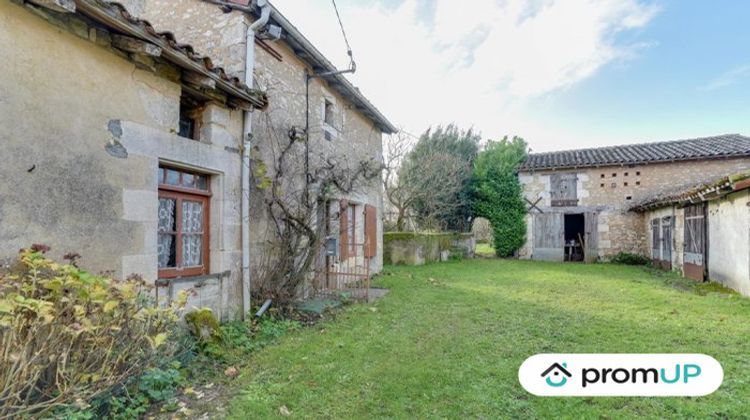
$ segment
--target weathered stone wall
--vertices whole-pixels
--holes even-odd
[[[211,175],[211,223],[210,230],[211,278],[171,282],[168,288],[159,288],[160,297],[184,287],[200,286],[190,305],[212,307],[225,319],[236,317],[241,303],[240,264],[240,160],[237,146],[241,130],[241,114],[211,104],[204,114],[201,142],[176,137],[181,89],[179,83],[136,67],[126,56],[109,48],[109,35],[65,14],[52,24],[16,4],[0,2],[0,51],[6,63],[0,78],[0,141],[3,145],[0,190],[0,257],[9,258],[33,242],[52,246],[51,256],[58,259],[69,251],[82,254],[81,266],[93,272],[110,271],[120,278],[136,273],[153,282],[157,277],[157,251],[158,167],[161,162],[189,168]]]
[[[440,233],[436,234],[399,232],[384,233],[384,260],[386,264],[419,266],[429,263],[448,261],[451,257],[466,257],[471,258],[475,257],[476,241],[473,234]]]
[[[256,59],[254,77],[256,87],[267,90],[270,104],[268,110],[253,115],[253,157],[262,161],[267,169],[266,176],[273,176],[275,160],[279,153],[279,144],[285,142],[290,129],[295,127],[302,133],[306,124],[306,74],[314,72],[306,63],[299,59],[283,41],[267,41],[276,53],[276,57],[257,45],[255,49]],[[354,167],[359,161],[373,159],[382,163],[382,134],[374,123],[355,110],[353,106],[320,79],[313,79],[310,84],[309,107],[309,130],[310,168],[314,169],[321,159],[334,158],[339,164]],[[212,55],[216,63],[242,77],[245,64],[245,32],[250,19],[241,12],[224,13],[216,6],[197,0],[148,0],[145,17],[158,28],[171,30],[181,39],[191,43],[198,51]],[[273,232],[265,210],[264,191],[255,188],[251,196],[251,212],[253,216],[251,232],[253,268],[262,265],[264,251]],[[382,216],[383,210],[382,191],[379,178],[359,187],[356,192],[343,198],[361,205],[374,205]],[[378,256],[371,261],[371,272],[382,271],[382,217],[378,217]],[[303,159],[299,151],[295,156],[300,165],[297,172],[288,174],[291,188],[302,188],[291,179],[304,180]],[[334,104],[334,125],[325,124],[323,119],[325,99]],[[327,130],[332,140],[324,139]]]
[[[599,257],[605,259],[621,252],[628,252],[649,255],[648,231],[643,228],[647,222],[642,214],[627,211],[633,204],[662,193],[671,192],[676,188],[711,180],[724,175],[745,171],[750,168],[750,158],[738,158],[623,166],[613,166],[572,170],[561,170],[556,173],[576,173],[578,178],[577,193],[579,202],[577,207],[551,207],[550,188],[550,176],[556,171],[521,172],[519,176],[526,198],[533,202],[542,197],[538,206],[544,211],[561,212],[573,214],[594,211],[598,212],[598,239]],[[532,216],[527,216],[528,229],[527,242],[520,251],[521,258],[530,258],[533,251],[532,227],[533,221]]]
[[[174,33],[181,42],[189,43],[201,54],[211,57],[213,64],[224,68],[227,72],[244,80],[245,62],[245,40],[247,25],[246,17],[239,13],[223,13],[218,6],[198,0],[129,0],[136,3],[135,8],[141,18],[148,20],[158,31],[168,31]]]

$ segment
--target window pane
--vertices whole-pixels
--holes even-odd
[[[182,235],[182,263],[183,267],[197,267],[202,265],[202,243],[203,235]]]
[[[183,173],[183,177],[182,184],[184,187],[193,188],[195,187],[195,175],[188,173]]]
[[[158,268],[160,269],[176,267],[176,246],[175,235],[167,234],[158,234]]]
[[[166,180],[166,184],[170,185],[179,186],[180,184],[180,172],[174,170],[168,169],[167,172]]]
[[[208,190],[208,180],[206,176],[198,175],[196,175],[196,188],[203,190]]]
[[[158,183],[160,184],[164,182],[164,178],[165,170],[164,168],[159,168],[158,171]]]
[[[182,233],[203,233],[203,203],[184,200],[182,203]]]
[[[176,232],[176,220],[175,216],[176,200],[165,198],[159,198],[158,221],[158,229],[159,233],[170,232]]]

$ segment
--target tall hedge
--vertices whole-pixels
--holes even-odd
[[[523,200],[522,190],[517,174],[518,166],[523,162],[527,155],[528,145],[522,138],[514,137],[511,141],[507,137],[500,141],[490,141],[478,156],[475,162],[472,184],[473,198],[473,209],[476,216],[486,218],[491,222],[493,233],[493,245],[498,256],[503,257],[511,256],[525,243],[526,229],[525,217],[526,207]]]

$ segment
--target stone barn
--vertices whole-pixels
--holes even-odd
[[[676,187],[704,183],[714,179],[750,169],[750,138],[735,134],[685,140],[530,154],[519,170],[519,177],[528,206],[526,243],[519,252],[520,258],[553,261],[584,261],[591,262],[608,259],[621,252],[650,255],[649,234],[644,214],[630,211],[631,207],[649,198],[672,192]]]

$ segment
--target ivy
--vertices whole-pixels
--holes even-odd
[[[488,219],[492,227],[493,235],[493,243],[496,253],[499,257],[510,257],[524,244],[526,237],[526,207],[523,200],[522,189],[517,176],[517,168],[527,155],[527,144],[522,138],[514,137],[511,141],[507,137],[500,141],[490,141],[479,155],[475,163],[472,183],[473,201],[473,209],[476,216]]]

